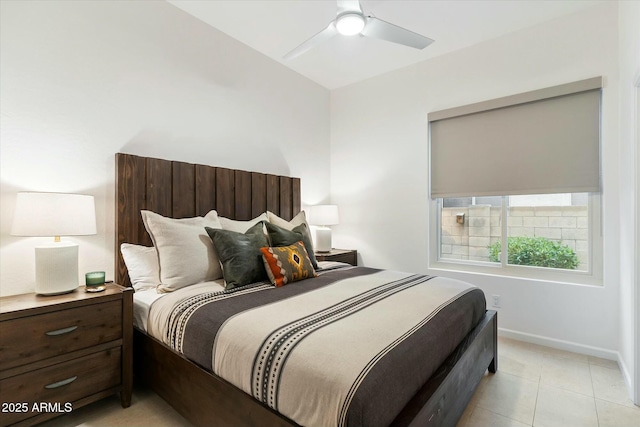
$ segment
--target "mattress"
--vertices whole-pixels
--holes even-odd
[[[197,364],[221,377],[261,402],[301,425],[312,426],[387,426],[484,315],[486,304],[482,291],[467,283],[451,279],[386,270],[336,265],[319,271],[319,277],[276,288],[267,283],[257,283],[230,291],[220,290],[220,284],[206,283],[190,286],[171,293],[136,297],[137,326],[147,310],[145,331],[149,334]]]
[[[152,305],[158,300],[163,297],[170,295],[170,293],[160,293],[154,287],[136,291],[133,298],[134,304],[133,310],[134,322],[134,326],[143,332],[147,332],[147,325]],[[222,292],[224,291],[224,280],[217,280],[215,281],[203,282],[183,288],[175,292],[175,296],[179,296],[179,298],[188,298],[195,294]]]

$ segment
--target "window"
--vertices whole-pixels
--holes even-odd
[[[600,113],[601,77],[569,84],[429,114],[430,130],[431,182],[430,267],[497,274],[587,284],[602,284],[602,244],[600,220]]]
[[[586,193],[554,194],[489,197],[445,198],[436,200],[439,236],[436,251],[440,267],[456,268],[456,264],[467,264],[473,268],[461,268],[468,270],[476,270],[502,268],[504,274],[585,283],[598,283],[599,267],[592,265],[593,249],[601,247],[601,241],[594,231],[599,229],[598,220],[594,218],[591,200],[600,198]]]
[[[430,250],[430,267],[435,268],[521,277],[584,284],[602,284],[602,237],[600,233],[600,195],[584,193],[515,196],[451,198],[440,198],[432,201],[432,220]]]

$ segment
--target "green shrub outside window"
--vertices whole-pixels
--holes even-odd
[[[576,269],[579,263],[576,253],[569,247],[559,242],[553,241],[543,237],[508,237],[508,264],[567,269]],[[498,241],[488,247],[490,260],[493,262],[500,262],[501,242]]]

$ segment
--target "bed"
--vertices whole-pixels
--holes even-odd
[[[173,327],[151,326],[161,332],[149,333],[147,326],[138,325],[134,333],[134,377],[148,385],[195,426],[387,425],[392,426],[415,426],[422,425],[455,426],[486,370],[497,372],[497,317],[495,312],[485,310],[483,294],[479,303],[478,289],[448,279],[321,262],[317,277],[277,288],[264,283],[248,285],[229,292],[202,284],[202,294],[196,292],[196,287],[167,294],[152,305],[158,313],[165,304],[167,313],[158,325],[169,325],[168,318],[174,319]],[[148,210],[169,218],[205,217],[213,209],[222,217],[245,222],[269,210],[287,222],[301,212],[300,179],[143,157],[119,153],[116,157],[116,248],[123,243],[151,246],[152,242],[141,219],[141,211]],[[440,335],[437,347],[446,353],[436,357],[430,352],[415,352],[417,346],[409,339],[404,345],[412,355],[396,354],[396,344],[379,359],[377,350],[371,350],[376,357],[364,357],[367,375],[359,365],[351,372],[341,362],[356,359],[365,351],[342,342],[340,332],[365,324],[375,330],[392,329],[396,322],[393,307],[426,298],[426,289],[436,287],[439,297],[430,302],[435,308],[426,317],[452,322],[448,329],[427,331],[423,326],[401,336]],[[286,327],[337,306],[336,293],[352,301],[366,294],[368,299],[349,305],[356,314],[319,316],[323,333],[333,336],[336,348],[324,352],[325,344],[312,343],[312,339],[293,345],[300,354],[287,355],[287,369],[274,384],[281,388],[275,395],[267,385],[272,372],[236,363],[238,371],[223,372],[232,362],[246,358],[257,360],[265,345],[257,334],[255,343],[243,345],[252,349],[235,349],[226,339],[249,331],[251,336],[263,327],[269,331],[278,329],[288,337]],[[200,326],[198,333],[183,330],[175,308],[189,299],[203,301],[203,295],[210,299],[198,311],[203,314],[208,306],[213,314],[227,310],[226,299],[244,308],[233,312],[229,318],[212,321],[217,327]],[[307,361],[311,367],[325,364],[332,359],[341,378],[353,375],[358,381],[348,381],[341,391],[317,395],[314,388],[296,381]],[[116,281],[127,286],[130,282],[122,254],[117,250]],[[386,304],[390,318],[362,317],[372,306]],[[425,373],[429,375],[400,400],[402,385]],[[198,347],[205,334],[211,334],[216,345],[206,345],[204,354],[187,349]],[[404,367],[392,375],[384,374],[402,359],[411,360],[411,368]],[[444,303],[449,300],[466,301],[467,306],[455,309]],[[349,395],[350,408],[334,408],[345,401],[341,394]],[[387,406],[395,408],[371,415],[366,411]],[[375,389],[396,390],[388,395],[374,393]],[[312,401],[304,415],[297,409]],[[277,328],[269,322],[281,316]],[[263,387],[250,383],[260,377]],[[326,301],[326,305],[314,307],[318,300]],[[322,373],[313,378],[324,378],[332,374]],[[325,354],[315,362],[311,360],[319,353]],[[432,359],[438,359],[436,366],[428,366]],[[311,307],[308,311],[297,313],[302,307]],[[289,395],[289,401],[276,397]],[[331,327],[340,318],[339,327]],[[464,322],[470,324],[461,332]]]

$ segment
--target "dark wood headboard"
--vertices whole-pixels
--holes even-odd
[[[295,178],[231,169],[117,153],[116,158],[116,241],[115,282],[125,286],[130,286],[130,280],[119,248],[122,242],[151,246],[152,242],[143,225],[140,211],[146,209],[168,217],[179,218],[203,216],[212,209],[216,209],[220,216],[238,220],[249,220],[268,210],[285,219],[290,219],[301,210],[300,178]]]

